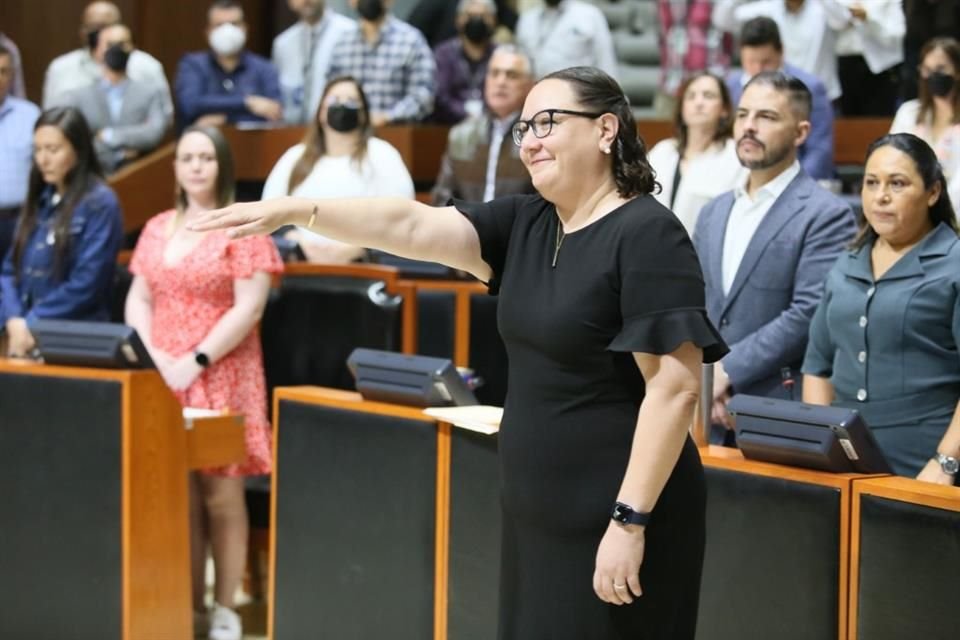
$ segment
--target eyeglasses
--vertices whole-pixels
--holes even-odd
[[[516,145],[520,146],[527,131],[532,131],[536,138],[541,139],[549,135],[556,123],[555,115],[560,114],[591,118],[601,117],[604,113],[594,113],[563,109],[545,109],[533,115],[530,119],[517,121],[512,128],[512,136]]]

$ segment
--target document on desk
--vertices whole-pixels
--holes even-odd
[[[471,406],[447,407],[433,407],[423,410],[426,415],[448,422],[457,427],[484,434],[490,435],[498,432],[503,411],[501,407],[482,405],[469,405]]]
[[[226,412],[219,409],[215,409],[192,407],[183,407],[182,413],[184,419],[191,419],[209,417],[216,417],[224,415]]]

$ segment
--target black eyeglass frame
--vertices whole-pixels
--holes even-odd
[[[555,108],[557,109],[545,109],[538,112],[528,119],[520,119],[511,127],[511,132],[514,143],[519,147],[527,131],[532,131],[534,136],[539,139],[547,137],[551,132],[556,122],[554,118],[555,114],[570,115],[594,119],[602,116],[610,112],[588,112],[573,110]],[[548,125],[545,132],[542,135],[537,133],[537,127],[535,124],[535,119],[545,113],[549,115]]]

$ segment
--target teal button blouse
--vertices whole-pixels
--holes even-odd
[[[873,276],[871,264],[872,241],[841,256],[828,275],[822,301],[812,321],[803,372],[830,379],[835,389],[835,405],[858,409],[871,428],[898,474],[915,475],[935,452],[960,398],[960,239],[948,225],[940,224],[878,279]]]

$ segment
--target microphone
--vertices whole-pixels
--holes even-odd
[[[794,400],[794,390],[795,382],[790,367],[784,367],[780,369],[781,379],[781,383],[783,387],[787,392],[790,400]]]

